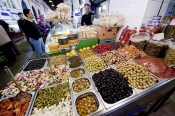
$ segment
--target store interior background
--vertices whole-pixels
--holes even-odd
[[[149,21],[151,21],[153,17],[159,15],[163,17],[163,16],[168,15],[168,12],[172,11],[174,16],[175,14],[175,0],[95,0],[92,5],[94,9],[95,17],[97,18],[99,17],[101,12],[117,13],[115,12],[117,12],[121,14],[125,17],[125,23],[123,27],[119,30],[116,38],[116,42],[119,37],[122,31],[127,25],[132,28],[137,27],[138,31],[142,23],[144,23],[147,25]],[[0,14],[0,19],[2,19],[6,21],[16,34],[20,34],[14,38],[16,42],[18,45],[19,50],[21,51],[21,55],[16,59],[19,59],[15,63],[11,68],[13,75],[17,73],[20,67],[31,58],[35,57],[34,53],[31,49],[29,45],[23,40],[24,36],[21,35],[17,24],[18,17],[17,14],[18,12],[22,12],[22,9],[27,8],[31,9],[36,19],[38,18],[40,14],[43,14],[46,18],[47,20],[47,11],[52,9],[53,11],[56,7],[56,4],[53,8],[48,2],[50,0],[0,0],[0,3],[1,7],[0,12],[4,12],[9,13],[9,9],[10,11],[10,16],[2,16],[2,14]],[[80,26],[81,16],[85,13],[83,8],[85,3],[87,3],[91,4],[90,1],[92,0],[57,0],[60,2],[66,2],[70,5],[71,9],[71,16],[73,19],[73,23],[76,28]],[[153,115],[156,116],[162,116],[167,113],[167,116],[173,116],[173,111],[172,107],[174,107],[175,105],[175,96],[169,99],[166,104],[166,108],[161,110],[159,113],[162,115]],[[0,90],[5,86],[8,81],[10,81],[3,69],[0,69],[0,82],[4,82],[0,84]],[[9,3],[14,4],[15,8],[11,8],[7,9],[3,8],[3,3],[9,1]],[[74,14],[79,14],[81,15],[76,15]],[[20,43],[24,43],[25,44],[20,44]]]

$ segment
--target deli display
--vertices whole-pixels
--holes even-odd
[[[173,46],[168,46],[169,48],[165,58],[164,59],[154,58],[149,56],[134,45],[124,45],[119,42],[113,43],[105,43],[95,44],[90,47],[82,47],[77,50],[72,50],[64,54],[60,55],[54,55],[49,58],[36,59],[32,59],[27,62],[18,74],[16,74],[15,78],[21,87],[23,91],[36,91],[36,94],[34,98],[32,98],[33,102],[30,106],[28,102],[24,102],[26,106],[22,110],[21,115],[24,115],[26,112],[26,108],[30,107],[30,111],[27,111],[28,115],[34,116],[38,116],[42,115],[45,116],[49,115],[51,116],[64,115],[73,116],[96,115],[101,115],[109,112],[113,109],[119,108],[128,102],[130,102],[137,99],[139,95],[145,94],[149,91],[150,92],[156,88],[165,85],[162,83],[167,83],[173,79],[174,81],[175,73],[175,69],[169,65],[175,64],[171,60],[173,57]],[[14,83],[11,82],[7,84],[7,86],[2,92],[3,96],[16,95],[19,91]],[[9,100],[12,100],[10,98],[5,101],[0,102],[0,107],[7,108],[3,104],[13,104],[17,103]],[[11,112],[16,113],[17,110],[13,109],[9,109],[7,113]],[[52,84],[53,80],[57,83]],[[139,58],[135,58],[139,56]]]

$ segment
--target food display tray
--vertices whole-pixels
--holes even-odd
[[[60,84],[61,83],[56,83],[54,84],[49,86],[45,86],[42,88],[38,90],[37,91],[35,94],[32,104],[30,106],[30,113],[29,111],[28,116],[31,116],[31,114],[33,110],[34,107],[33,107],[35,103],[35,101],[39,91],[43,89],[54,87]],[[64,83],[66,83],[65,81]],[[61,84],[63,84],[62,82]],[[70,94],[71,96],[71,93]],[[71,99],[72,99],[72,98],[71,97]]]
[[[116,105],[129,100],[129,99],[138,95],[139,94],[136,89],[131,89],[133,90],[133,94],[130,96],[121,100],[116,102],[117,103],[110,104],[106,103],[103,99],[101,95],[98,91],[97,87],[95,85],[94,80],[93,82],[92,77],[91,75],[91,80],[93,84],[93,86],[97,94],[101,100],[106,109],[108,109]]]
[[[150,74],[155,78],[159,81],[158,82],[152,86],[145,89],[139,89],[135,88],[136,91],[140,94],[143,92],[148,92],[150,88],[154,88],[158,85],[164,82],[165,81],[157,77],[153,74],[149,72],[149,74]]]
[[[30,62],[37,60],[41,60],[39,59],[31,59],[31,61],[30,59],[22,69],[23,72],[28,72],[26,71],[24,71],[24,70]],[[33,69],[36,70],[40,70],[47,66],[48,63],[47,58],[41,58],[43,59],[47,60],[46,61],[42,68],[38,69]],[[32,71],[33,70],[28,70],[28,71]]]
[[[72,96],[73,100],[73,105],[71,106],[74,106],[75,116],[80,116],[77,111],[76,102],[77,98],[80,96],[85,96],[91,94],[95,95],[95,99],[99,106],[97,110],[97,111],[94,112],[88,115],[89,116],[95,115],[95,114],[100,112],[100,111],[104,110],[104,108],[101,102],[101,101],[94,90],[92,88],[91,90],[82,92],[81,94],[78,94],[74,96]]]
[[[71,86],[71,89],[73,93],[73,95],[80,94],[82,93],[90,90],[94,88],[93,87],[91,80],[86,76],[85,77],[81,77],[74,80],[70,82]],[[74,82],[75,81],[80,79],[84,79],[82,78],[88,79],[89,83],[90,83],[90,87],[87,89],[83,91],[79,92],[75,92],[72,85]],[[80,82],[80,84],[81,84],[81,83]]]
[[[32,104],[34,103],[36,96],[36,92],[27,92],[32,95],[29,105],[26,112],[25,116],[30,116],[32,109]],[[2,96],[0,100],[0,102],[8,98],[12,98],[16,96],[17,95],[10,95],[6,97],[4,97]]]

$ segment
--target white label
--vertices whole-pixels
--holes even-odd
[[[153,38],[151,39],[155,40],[159,40],[157,41],[162,40],[164,39],[164,33],[157,33],[159,34],[154,34]]]

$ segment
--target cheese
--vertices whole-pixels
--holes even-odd
[[[73,39],[75,40],[69,40],[69,43],[72,44],[78,43],[78,39]]]
[[[70,46],[70,44],[66,44],[64,45],[60,45],[60,48],[69,48]]]
[[[54,53],[52,52],[59,52],[59,51],[58,47],[57,49],[50,49],[49,48],[50,52]]]
[[[49,49],[58,49],[59,48],[59,44],[57,43],[51,43],[48,45]]]

